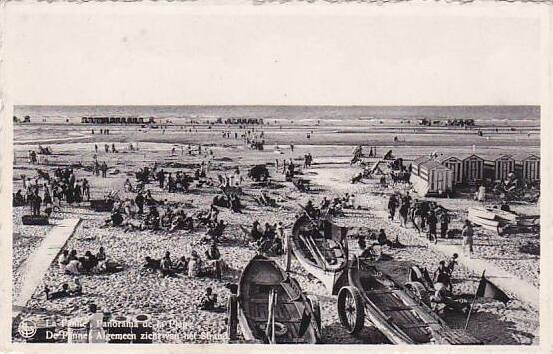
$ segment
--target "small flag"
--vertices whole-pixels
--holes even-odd
[[[482,276],[476,293],[476,297],[492,298],[506,303],[511,300],[504,292],[495,285],[488,280],[487,280],[483,274]]]

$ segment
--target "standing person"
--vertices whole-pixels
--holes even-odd
[[[104,315],[103,312],[98,312],[96,304],[89,304],[89,311],[90,315],[89,316],[87,325],[88,329],[88,343],[106,343],[105,331],[103,327],[103,319]]]
[[[457,253],[454,253],[448,262],[447,267],[448,272],[451,277],[455,267],[458,263],[457,261],[458,255]]]
[[[474,232],[470,221],[469,220],[465,220],[465,224],[462,230],[462,241],[463,251],[466,256],[468,252],[469,259],[472,255],[473,251],[473,238]]]
[[[429,229],[428,235],[429,241],[434,241],[435,245],[437,242],[437,223],[438,221],[434,211],[430,210],[427,219],[427,221]]]
[[[159,182],[159,186],[162,190],[164,188],[165,174],[164,170],[162,169],[157,173],[157,177]]]
[[[409,211],[409,204],[404,201],[403,201],[400,207],[399,212],[400,216],[401,226],[406,228],[407,226],[407,219]]]
[[[440,222],[441,234],[441,238],[447,238],[448,227],[450,220],[450,218],[446,210],[443,210],[441,214],[440,215]]]
[[[94,174],[97,176],[99,176],[100,169],[100,165],[97,160],[95,160],[94,167]]]
[[[82,190],[83,196],[85,196],[87,201],[91,200],[90,199],[90,186],[88,180],[85,178],[83,178],[82,185]]]
[[[96,155],[98,152],[98,145],[96,144],[94,145],[95,151]]]
[[[389,199],[388,205],[389,215],[389,219],[393,221],[395,216],[397,205],[397,200],[395,194],[392,194]]]
[[[135,202],[138,208],[138,214],[142,215],[143,213],[143,209],[145,201],[145,199],[142,193],[143,192],[139,192],[135,198]]]
[[[101,168],[102,170],[102,177],[105,178],[107,177],[107,172],[108,168],[106,163],[105,160],[102,164]]]

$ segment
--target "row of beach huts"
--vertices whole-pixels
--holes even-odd
[[[521,181],[528,183],[538,182],[540,178],[540,156],[533,154],[502,154],[494,155],[473,153],[460,156],[449,155],[435,156],[426,155],[415,159],[411,164],[411,174],[410,181],[419,195],[430,195],[447,194],[459,185],[465,185],[472,186],[481,184],[485,181],[504,181],[514,176]]]
[[[145,118],[143,117],[81,117],[81,123],[92,124],[156,124],[154,117]]]

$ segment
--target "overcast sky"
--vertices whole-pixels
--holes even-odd
[[[540,19],[522,11],[486,11],[488,15],[472,16],[477,12],[457,6],[457,13],[442,9],[439,15],[409,15],[405,11],[392,13],[393,6],[373,6],[320,8],[257,6],[233,11],[227,7],[145,6],[101,6],[96,10],[87,5],[61,6],[36,5],[32,13],[27,6],[8,3],[4,42],[7,92],[13,104],[283,104],[394,105],[511,104],[540,104]]]

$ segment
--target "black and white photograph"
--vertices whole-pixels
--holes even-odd
[[[544,74],[545,33],[543,11],[515,12],[508,4],[497,13],[468,10],[461,15],[440,7],[436,17],[425,15],[341,7],[331,11],[255,6],[233,13],[227,8],[182,7],[174,13],[163,7],[127,12],[103,8],[73,12],[70,7],[40,5],[37,11],[17,4],[8,8],[4,32],[6,104],[3,111],[2,179],[3,206],[2,252],[10,257],[5,261],[6,318],[11,351],[28,350],[28,345],[107,344],[214,344],[280,344],[522,346],[538,348],[549,341],[540,322],[540,302],[542,234],[541,226],[542,184],[542,131],[551,109],[543,102],[552,78]]]

